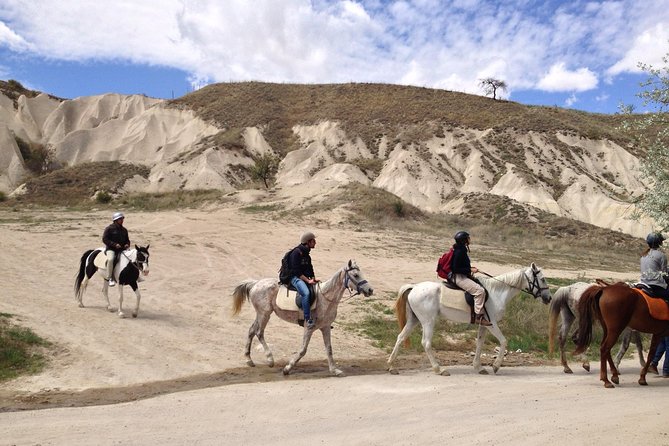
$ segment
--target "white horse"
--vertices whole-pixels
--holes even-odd
[[[577,306],[582,293],[594,283],[578,282],[570,285],[558,288],[553,295],[549,311],[549,353],[552,354],[554,350],[555,339],[555,335],[557,331],[557,320],[560,315],[561,322],[558,337],[558,343],[560,351],[560,357],[564,373],[570,374],[573,373],[567,362],[565,350],[565,346],[570,329],[576,319],[578,313]],[[621,347],[614,360],[615,365],[617,369],[621,361],[629,346],[631,341],[635,342],[638,352],[639,361],[642,367],[645,365],[641,336],[639,332],[628,327],[623,331],[622,337]],[[580,359],[583,369],[590,372],[590,364],[586,354],[576,355]],[[571,337],[575,339],[577,335],[575,331]]]
[[[125,318],[123,310],[123,285],[129,285],[136,294],[136,305],[132,313],[133,318],[137,317],[139,310],[141,295],[137,283],[142,280],[140,273],[144,276],[149,274],[149,245],[143,247],[135,245],[135,249],[128,249],[117,255],[119,259],[114,269],[113,274],[118,285],[119,293],[119,302],[118,315]],[[100,269],[105,270],[106,264],[105,248],[99,248],[94,250],[88,250],[81,256],[79,269],[75,281],[74,287],[75,297],[80,307],[84,307],[83,296],[91,277]],[[102,293],[107,302],[107,310],[113,312],[114,310],[110,303],[108,293],[108,281],[103,277]]]
[[[408,338],[412,330],[419,322],[422,326],[422,345],[429,359],[435,373],[445,376],[449,375],[448,371],[437,362],[432,347],[431,339],[439,316],[454,322],[467,323],[471,321],[470,309],[465,303],[463,292],[446,288],[442,282],[423,282],[416,284],[410,284],[401,286],[395,308],[399,323],[402,329],[397,338],[395,346],[388,360],[389,371],[394,374],[398,373],[393,367],[393,363],[398,353],[400,345]],[[533,263],[528,267],[494,277],[480,278],[480,282],[488,292],[489,296],[484,307],[492,326],[479,326],[477,336],[477,345],[473,365],[476,372],[487,375],[487,370],[482,368],[480,358],[486,329],[490,331],[500,342],[500,352],[493,364],[493,372],[497,372],[501,366],[508,342],[500,330],[498,323],[503,317],[507,302],[522,291],[526,291],[536,298],[540,297],[545,305],[551,301],[550,290],[541,270]]]
[[[336,272],[331,278],[316,288],[315,299],[311,315],[315,317],[315,326],[310,329],[305,327],[301,349],[283,369],[283,374],[288,375],[297,362],[305,355],[312,335],[317,328],[321,330],[327,354],[330,373],[336,376],[342,376],[343,372],[335,367],[331,343],[331,324],[336,318],[338,306],[345,290],[368,296],[372,295],[373,289],[363,275],[355,261],[349,260],[347,264]],[[303,312],[293,303],[289,308],[280,308],[277,302],[277,295],[280,289],[286,290],[276,279],[270,278],[256,280],[247,280],[238,285],[233,292],[233,315],[239,314],[245,298],[250,300],[256,311],[256,316],[255,320],[249,329],[245,350],[246,363],[251,367],[255,366],[250,354],[253,337],[256,336],[263,347],[268,365],[273,368],[274,362],[272,353],[264,338],[264,331],[270,317],[274,313],[283,320],[297,324]]]

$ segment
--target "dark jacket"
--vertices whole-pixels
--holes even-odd
[[[451,270],[453,273],[462,274],[471,277],[471,264],[468,252],[467,246],[464,244],[459,244],[457,243],[453,245],[454,250],[451,265]]]
[[[116,223],[112,223],[105,229],[102,238],[103,242],[108,249],[117,252],[119,252],[123,250],[125,246],[130,244],[130,242],[127,229],[120,225]],[[122,248],[117,248],[113,245],[120,244]]]
[[[293,249],[289,257],[288,265],[291,271],[291,276],[295,276],[299,277],[303,275],[308,278],[313,278],[315,276],[310,255],[310,248],[305,245],[301,244]]]

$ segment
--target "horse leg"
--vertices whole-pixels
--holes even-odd
[[[305,330],[304,329],[303,342],[302,346],[300,350],[297,354],[293,356],[289,362],[283,369],[283,374],[288,375],[292,369],[301,358],[305,355],[312,335],[314,331],[309,329]]]
[[[331,329],[329,324],[326,324],[321,330],[328,359],[329,370],[332,375],[339,377],[344,376],[344,372],[336,367],[335,362],[333,358],[333,352],[331,342]]]
[[[412,312],[408,312],[407,316],[407,320],[406,324],[399,334],[392,352],[387,361],[388,365],[388,371],[392,374],[398,374],[399,372],[392,366],[399,352],[400,345],[408,338],[411,332],[419,322],[416,316]]]
[[[608,376],[607,364],[611,364],[614,375],[614,379],[617,384],[617,370],[613,364],[613,360],[611,356],[611,349],[615,343],[620,332],[614,332],[613,330],[609,330],[605,327],[603,327],[603,339],[600,348],[600,380],[603,380],[605,388],[614,388],[615,386],[609,381]]]
[[[631,339],[632,334],[632,330],[628,327],[623,331],[620,349],[614,359],[615,366],[618,367],[627,350],[628,350]]]
[[[125,312],[124,314],[122,307],[123,303],[123,287],[119,282],[117,286],[118,287],[119,293],[119,301],[118,316],[122,318],[126,317],[125,316]]]
[[[488,374],[487,370],[483,369],[481,363],[481,356],[482,348],[485,337],[486,327],[482,326],[479,326],[477,334],[476,343],[476,349],[475,356],[473,361],[473,365],[475,372],[484,375]]]
[[[115,311],[110,302],[108,293],[109,291],[108,281],[103,279],[103,284],[102,293],[107,303],[107,309],[110,313]]]
[[[499,353],[492,366],[493,368],[493,372],[496,374],[501,367],[506,352],[507,344],[507,340],[499,328],[499,327],[496,323],[492,326],[486,327],[480,327],[479,331],[481,338],[481,347],[483,344],[484,337],[486,332],[485,329],[489,330],[497,339],[500,345],[499,348]],[[481,374],[486,374],[485,368],[481,370],[485,373]]]
[[[78,302],[78,306],[81,308],[85,307],[84,306],[83,301],[83,295],[85,291],[89,281],[89,276],[85,275],[80,286],[80,289],[76,296]]]
[[[567,360],[565,350],[566,341],[569,330],[575,319],[573,315],[567,315],[563,313],[563,317],[561,327],[558,335],[560,354],[561,363],[563,366],[563,372],[568,374],[572,374],[573,372],[569,366]]]
[[[246,341],[245,352],[246,362],[248,366],[253,367],[256,366],[251,357],[251,352],[250,354],[251,349],[252,341],[255,334],[257,333],[258,321],[259,316],[258,315],[250,327],[248,331],[247,342]]]
[[[642,367],[645,365],[646,361],[644,358],[643,349],[643,345],[641,336],[640,332],[636,331],[637,330],[632,330],[631,333],[631,337],[637,348],[638,352],[638,357],[640,364]]]
[[[422,345],[427,355],[432,367],[433,371],[437,374],[444,376],[450,376],[450,373],[443,367],[439,364],[434,353],[431,342],[434,330],[435,321],[431,319],[423,323]]]
[[[135,318],[138,316],[139,309],[140,305],[141,297],[140,291],[137,285],[135,284],[136,285],[131,285],[131,287],[135,293],[136,297],[136,305],[134,310],[132,313],[132,317]]]
[[[258,322],[256,326],[256,330],[255,334],[263,347],[266,358],[267,363],[270,368],[274,366],[274,360],[272,352],[270,348],[266,342],[264,336],[264,331],[267,324],[270,318],[271,313],[267,313],[256,318]]]
[[[614,360],[610,353],[609,354],[608,363],[611,370],[611,381],[615,384],[619,384],[619,372]]]
[[[639,385],[647,385],[646,376],[648,369],[653,358],[652,352],[655,352],[660,341],[660,336],[656,334],[653,334],[651,340],[649,348],[649,352],[646,358],[646,361],[640,372],[640,377],[638,381]]]

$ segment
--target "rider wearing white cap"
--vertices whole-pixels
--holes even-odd
[[[116,283],[113,276],[114,261],[118,253],[130,247],[130,242],[127,229],[123,227],[124,219],[124,214],[121,212],[115,212],[112,217],[112,224],[106,227],[102,236],[102,240],[106,247],[107,265],[106,277],[107,277],[109,286],[114,286]]]

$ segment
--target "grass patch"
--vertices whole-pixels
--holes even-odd
[[[46,359],[41,352],[43,347],[47,347],[52,344],[37,335],[29,329],[13,324],[10,320],[12,316],[6,313],[0,313],[0,381],[5,381],[24,374],[33,374],[42,370],[46,363]]]
[[[158,193],[139,193],[124,195],[115,200],[116,207],[122,207],[125,209],[130,209],[146,211],[153,211],[170,210],[186,208],[196,208],[206,204],[227,201],[226,194],[218,190],[209,189],[205,190],[181,190],[172,192]]]

